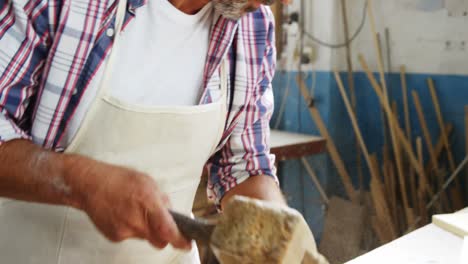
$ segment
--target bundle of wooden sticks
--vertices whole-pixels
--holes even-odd
[[[466,159],[457,165],[452,152],[450,141],[453,125],[445,122],[437,94],[437,90],[434,82],[430,77],[427,81],[428,92],[431,96],[431,107],[436,115],[436,119],[439,130],[437,143],[433,143],[426,116],[417,91],[408,91],[405,66],[400,66],[401,91],[403,96],[401,103],[404,109],[404,122],[400,124],[398,116],[397,102],[390,101],[387,86],[386,73],[384,69],[382,46],[375,25],[375,18],[373,14],[372,0],[368,0],[368,16],[376,54],[378,69],[378,80],[371,71],[363,54],[358,54],[358,60],[379,100],[381,106],[384,135],[384,144],[380,165],[376,153],[369,153],[365,140],[362,135],[356,115],[356,98],[354,91],[352,64],[350,48],[347,47],[349,97],[339,73],[335,71],[336,80],[355,133],[358,147],[357,156],[358,166],[361,166],[361,156],[363,156],[370,173],[370,191],[368,195],[372,203],[372,215],[370,221],[375,232],[381,243],[386,243],[408,232],[429,222],[431,214],[450,212],[464,207],[463,192],[458,176],[468,160]],[[319,129],[321,134],[327,141],[327,149],[342,181],[348,198],[354,203],[363,203],[363,194],[360,199],[351,182],[351,178],[325,125],[300,74],[297,80],[302,94],[308,104],[313,119]],[[422,134],[413,139],[409,110],[411,102],[416,110]],[[468,105],[465,110],[466,137],[468,143]],[[429,158],[428,162],[424,164],[423,149],[427,151]],[[388,49],[389,30],[385,31]],[[388,51],[386,60],[390,61],[390,56]],[[448,161],[448,166],[444,166],[444,160]],[[408,92],[411,92],[411,100],[409,100]],[[363,175],[359,175],[361,183]]]

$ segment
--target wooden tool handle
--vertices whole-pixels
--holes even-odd
[[[215,224],[205,219],[197,218],[192,218],[176,212],[170,210],[170,212],[183,236],[191,240],[195,240],[200,243],[207,245],[209,245],[211,235],[214,229]]]

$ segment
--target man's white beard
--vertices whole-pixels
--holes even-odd
[[[221,14],[223,16],[229,19],[231,19],[235,20],[239,19],[245,14],[247,5],[248,5],[249,1],[250,0],[213,0],[215,10]]]

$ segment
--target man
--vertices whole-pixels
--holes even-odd
[[[0,195],[9,199],[0,200],[0,254],[4,263],[197,263],[195,249],[189,253],[173,249],[190,250],[191,244],[182,237],[169,213],[169,208],[189,214],[203,165],[209,170],[209,194],[221,208],[235,194],[284,203],[275,178],[274,158],[269,152],[269,121],[273,107],[271,83],[275,68],[274,29],[272,12],[262,4],[272,4],[271,0],[122,0],[48,1],[5,0],[0,3]]]

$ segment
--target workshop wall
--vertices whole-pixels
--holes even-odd
[[[434,110],[425,79],[431,76],[434,80],[445,120],[453,124],[455,129],[451,139],[456,160],[460,161],[465,153],[464,114],[464,106],[468,104],[468,26],[468,17],[462,13],[455,16],[445,9],[440,9],[435,1],[398,0],[394,1],[373,0],[377,29],[381,34],[385,52],[384,28],[389,28],[391,61],[390,74],[386,74],[391,99],[397,101],[401,120],[403,113],[402,98],[399,71],[400,65],[405,65],[408,71],[407,80],[409,90],[416,89],[420,96],[432,136],[434,140],[439,134]],[[332,49],[318,45],[309,39],[304,39],[304,50],[311,59],[311,63],[301,65],[307,83],[315,97],[317,106],[323,117],[353,179],[356,189],[358,185],[354,137],[350,122],[331,71],[335,68],[342,72],[342,77],[346,84],[345,49]],[[272,120],[272,125],[290,131],[318,134],[296,84],[296,76],[298,72],[298,44],[299,38],[297,32],[285,32],[286,44],[274,83],[276,112]],[[380,108],[376,97],[357,60],[357,53],[363,53],[373,71],[377,72],[377,63],[369,23],[366,23],[361,32],[352,44],[355,85],[358,104],[357,111],[359,123],[370,152],[381,153],[383,145]],[[279,172],[282,177],[282,184],[293,206],[303,211],[316,236],[320,237],[323,222],[324,208],[318,194],[309,177],[298,161],[282,162]],[[314,0],[305,0],[305,30],[321,40],[331,43],[343,43],[343,32],[340,1]],[[327,155],[318,155],[310,158],[316,172],[330,195],[344,196],[344,190],[334,167]],[[350,34],[354,33],[362,19],[364,0],[347,1],[350,27]],[[411,95],[409,95],[413,139],[421,134]],[[293,5],[287,8],[289,13],[301,11],[299,1],[294,1]],[[276,119],[286,93],[284,112],[280,121]],[[287,25],[284,30],[296,31],[293,26]],[[367,176],[367,167],[363,162],[363,170]]]

